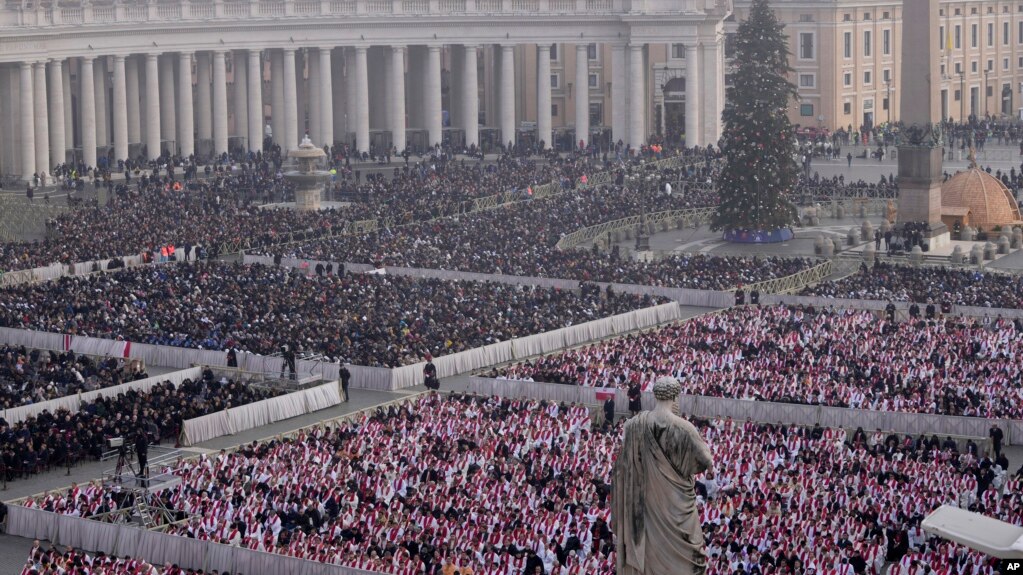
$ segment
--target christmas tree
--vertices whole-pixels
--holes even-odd
[[[723,118],[724,130],[720,145],[727,159],[718,184],[721,201],[712,221],[712,230],[725,230],[727,236],[741,232],[770,231],[788,227],[799,218],[795,206],[787,200],[787,195],[796,185],[799,175],[793,147],[794,135],[787,113],[790,99],[798,97],[796,87],[787,78],[793,71],[788,62],[788,39],[767,0],[753,0],[748,19],[741,23],[734,38],[736,67],[732,84],[728,89]]]

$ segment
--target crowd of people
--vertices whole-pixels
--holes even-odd
[[[36,540],[20,575],[196,575],[196,571],[189,569],[160,569],[142,559],[129,557],[121,558],[100,553],[92,554],[69,547],[62,552],[54,546],[44,547]]]
[[[384,407],[353,422],[302,432],[296,438],[257,443],[175,464],[170,470],[182,483],[158,495],[181,518],[167,532],[186,537],[397,575],[472,574],[611,575],[615,569],[613,522],[609,509],[611,467],[620,442],[622,420],[595,425],[584,406],[453,394],[424,396],[410,404]],[[707,545],[708,575],[776,575],[913,573],[926,566],[936,573],[992,575],[997,568],[988,557],[923,534],[919,520],[942,503],[960,506],[1017,524],[1023,517],[1019,474],[1010,477],[1004,455],[995,457],[947,439],[867,433],[725,420],[694,421],[713,452],[713,468],[697,478],[698,507]],[[127,494],[95,484],[26,500],[28,507],[87,517],[128,506]]]
[[[498,377],[600,387],[618,387],[638,391],[648,390],[658,376],[671,375],[680,379],[685,394],[890,411],[1018,419],[1023,418],[1023,393],[1015,384],[1023,375],[1020,360],[1023,355],[1023,321],[998,318],[975,319],[952,317],[900,322],[865,311],[776,306],[735,308],[642,334],[605,341],[498,370]]]
[[[100,459],[108,448],[110,438],[131,437],[143,432],[153,441],[165,440],[178,441],[182,423],[186,420],[280,395],[283,391],[248,386],[225,378],[218,379],[207,369],[201,379],[184,381],[179,385],[166,381],[146,391],[132,390],[112,396],[103,396],[85,404],[76,412],[60,409],[53,412],[46,410],[37,415],[11,425],[0,416],[0,455],[3,473],[7,480],[36,473],[55,466],[70,465],[85,458]]]
[[[661,298],[606,292],[589,285],[578,291],[538,288],[481,282],[454,282],[372,274],[316,275],[274,266],[195,262],[161,267],[137,267],[106,274],[67,277],[47,283],[27,284],[0,291],[0,326],[182,347],[246,351],[263,355],[276,353],[285,345],[357,364],[393,367],[422,361],[426,355],[440,356],[523,336],[536,334],[666,302]]]
[[[95,359],[84,355],[77,355],[72,351],[60,353],[55,351],[29,350],[22,346],[2,345],[0,349],[0,410],[36,403],[80,392],[97,390],[148,377],[142,362],[138,361],[127,362],[114,358]]]
[[[858,299],[898,301],[911,301],[920,304],[929,303],[1012,309],[1023,309],[1023,275],[939,267],[915,267],[879,262],[872,267],[862,266],[857,273],[837,281],[827,281],[805,288],[800,295]]]

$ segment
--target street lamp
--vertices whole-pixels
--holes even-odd
[[[891,96],[891,79],[890,77],[885,80],[886,87],[887,117],[887,123],[890,124],[891,122],[891,109],[892,105]]]
[[[989,110],[988,106],[989,102],[988,93],[988,79],[990,68],[986,68],[984,71],[984,80],[985,78],[984,87],[985,113],[985,117],[989,117]]]

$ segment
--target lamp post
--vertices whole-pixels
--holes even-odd
[[[989,106],[988,87],[988,78],[990,70],[988,67],[984,71],[984,90],[985,112],[986,119],[989,115],[989,111],[988,104]]]
[[[887,115],[887,123],[890,124],[891,122],[891,109],[892,105],[891,96],[891,77],[885,80],[886,87]]]
[[[962,70],[959,71],[960,83],[960,124],[964,123],[964,104],[965,100],[964,85],[965,72]]]

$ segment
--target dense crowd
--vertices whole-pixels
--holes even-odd
[[[196,575],[194,570],[161,569],[141,559],[127,557],[121,558],[100,553],[92,554],[71,548],[62,552],[55,547],[44,548],[36,541],[22,570],[20,575]]]
[[[1023,322],[998,318],[974,319],[952,317],[936,320],[897,323],[866,311],[778,307],[736,308],[639,335],[626,336],[509,367],[499,373],[504,377],[590,386],[648,389],[659,375],[673,375],[681,380],[684,393],[711,396],[891,411],[1023,419],[1023,393],[1016,384],[1023,375]]]
[[[0,410],[44,401],[80,392],[97,390],[148,377],[143,364],[137,361],[126,363],[115,358],[95,359],[82,355],[77,355],[72,351],[61,353],[53,351],[29,350],[22,346],[3,345],[0,349]]]
[[[238,350],[267,355],[280,351],[282,345],[344,359],[359,365],[397,366],[421,361],[425,355],[440,356],[522,336],[531,335],[646,307],[666,301],[658,298],[610,293],[586,285],[580,292],[477,282],[455,282],[369,274],[351,275],[303,275],[296,270],[267,266],[197,262],[151,268],[133,268],[108,274],[62,278],[52,282],[19,286],[0,291],[0,322],[2,326],[183,347]]]
[[[827,281],[805,288],[800,295],[861,299],[901,301],[911,301],[919,304],[930,303],[947,303],[955,305],[1018,309],[1023,308],[1023,275],[939,267],[911,267],[880,262],[871,267],[862,266],[857,273],[837,281]]]
[[[224,378],[216,379],[208,369],[197,381],[185,380],[179,386],[167,381],[153,387],[148,391],[131,390],[112,396],[102,396],[84,405],[76,412],[60,409],[54,412],[47,410],[12,425],[0,417],[0,453],[8,479],[41,471],[52,466],[67,465],[84,458],[99,459],[107,449],[109,438],[130,437],[142,431],[154,440],[166,439],[177,441],[183,421],[276,396],[282,392],[264,388],[251,387]]]
[[[402,406],[392,406],[339,425],[300,433],[297,438],[250,444],[232,453],[223,452],[177,463],[170,470],[183,481],[158,496],[182,519],[168,531],[177,535],[397,575],[472,574],[611,575],[616,557],[609,504],[611,466],[620,441],[621,422],[593,426],[586,408],[529,400],[431,395]],[[699,511],[707,543],[709,575],[792,575],[861,573],[880,575],[888,564],[900,575],[928,565],[934,572],[991,575],[996,569],[985,556],[924,535],[919,520],[941,504],[958,505],[1017,524],[1023,517],[1018,478],[1008,476],[1004,455],[993,459],[969,446],[961,452],[954,441],[857,432],[850,437],[843,430],[717,421],[695,421],[713,453],[713,469],[697,479]],[[87,517],[130,505],[125,493],[95,485],[27,500],[26,506]]]

